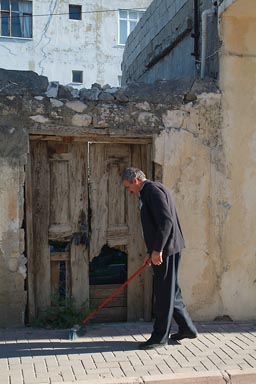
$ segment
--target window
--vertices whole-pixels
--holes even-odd
[[[0,36],[15,37],[32,38],[32,1],[14,0],[0,0]]]
[[[77,71],[73,70],[72,73],[72,82],[75,83],[83,83],[83,71]]]
[[[82,18],[82,7],[79,5],[69,5],[69,19],[77,20],[81,20]]]
[[[128,36],[133,30],[140,19],[144,13],[145,12],[141,11],[119,10],[119,44],[121,45],[125,45]]]

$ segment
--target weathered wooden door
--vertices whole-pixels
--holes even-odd
[[[137,199],[126,192],[120,181],[120,175],[126,167],[132,165],[145,170],[147,176],[151,176],[150,162],[151,154],[151,148],[150,144],[81,143],[70,140],[70,143],[43,140],[39,141],[31,140],[31,235],[32,243],[29,254],[29,289],[30,313],[33,314],[33,306],[35,314],[50,305],[51,295],[60,288],[60,283],[64,284],[65,295],[72,295],[78,305],[90,302],[89,271],[89,261],[98,256],[104,245],[121,249],[128,254],[128,275],[132,274],[144,261],[145,249],[141,234],[141,226]],[[127,320],[150,319],[151,313],[152,286],[149,268],[128,285],[127,292],[127,311],[125,316]]]
[[[151,145],[118,144],[110,144],[96,143],[90,145],[90,167],[89,176],[91,215],[90,259],[99,255],[102,246],[106,244],[112,247],[119,248],[126,251],[128,258],[128,276],[135,272],[143,263],[145,255],[145,247],[142,238],[141,228],[138,205],[138,200],[126,192],[120,181],[120,176],[125,168],[129,166],[134,166],[143,169],[149,178],[151,174],[150,160],[151,156]],[[127,311],[126,316],[127,320],[151,319],[151,310],[152,288],[150,271],[147,270],[128,285],[127,290]],[[117,309],[112,308],[112,313]]]
[[[32,197],[32,227],[33,245],[29,263],[29,282],[29,295],[33,300],[36,314],[41,310],[49,306],[51,301],[51,296],[62,286],[62,296],[72,295],[77,305],[85,304],[89,297],[89,293],[85,283],[88,278],[88,251],[86,238],[87,234],[88,195],[87,180],[88,163],[87,158],[87,143],[80,144],[76,143],[67,144],[53,141],[31,141],[31,175]]]

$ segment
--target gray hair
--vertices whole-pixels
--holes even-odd
[[[146,177],[143,171],[137,168],[133,167],[128,167],[130,168],[126,168],[123,172],[121,178],[122,181],[126,180],[131,183],[134,178],[139,180],[142,181],[146,180]]]

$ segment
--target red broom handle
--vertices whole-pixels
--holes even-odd
[[[98,307],[98,308],[93,311],[87,316],[82,320],[82,324],[85,324],[89,320],[96,315],[97,312],[102,308],[109,302],[124,288],[130,283],[130,281],[134,279],[138,274],[142,272],[142,270],[146,267],[147,263],[147,260],[143,265],[128,278],[122,285],[112,292],[112,294],[103,301]]]

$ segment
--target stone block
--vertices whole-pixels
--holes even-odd
[[[226,372],[228,375],[232,384],[252,384],[256,383],[256,369],[254,368],[249,368],[242,370],[236,369],[238,370],[227,370]]]

